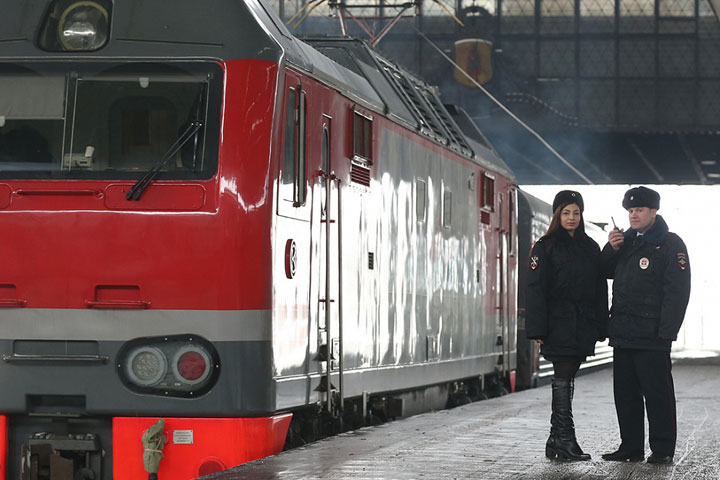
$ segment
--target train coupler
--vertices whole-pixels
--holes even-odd
[[[102,478],[102,451],[99,437],[93,434],[72,434],[60,436],[52,433],[42,433],[32,434],[21,447],[22,457],[21,480],[98,480]]]

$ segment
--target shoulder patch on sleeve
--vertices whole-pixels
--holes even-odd
[[[530,268],[533,270],[537,269],[539,265],[539,257],[537,256],[531,256],[530,259]]]
[[[689,263],[688,264],[687,254],[683,253],[684,252],[680,252],[678,253],[677,254],[677,262],[680,269],[685,270],[687,267]]]

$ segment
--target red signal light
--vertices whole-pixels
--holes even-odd
[[[173,359],[173,371],[177,380],[188,385],[198,385],[205,381],[209,376],[211,372],[213,363],[207,351],[196,344],[187,344],[179,349],[176,353]]]
[[[178,372],[183,379],[190,381],[195,381],[201,378],[206,373],[208,366],[205,357],[196,351],[187,351],[180,356],[177,362],[177,366]]]

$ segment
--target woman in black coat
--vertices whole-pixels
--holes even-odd
[[[582,196],[577,192],[564,190],[558,193],[553,203],[553,217],[547,233],[534,246],[531,253],[526,294],[526,335],[541,344],[541,354],[553,363],[551,432],[546,444],[546,457],[573,460],[590,460],[590,455],[584,453],[576,441],[572,410],[572,400],[575,376],[585,358],[594,354],[595,341],[603,341],[607,335],[608,310],[607,305],[607,282],[600,265],[600,250],[598,244],[585,233],[582,213],[584,209]]]

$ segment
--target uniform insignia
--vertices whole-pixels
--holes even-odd
[[[644,257],[640,259],[639,263],[639,267],[644,270],[648,268],[650,264],[650,262],[648,258],[646,257]]]
[[[687,255],[684,253],[679,253],[677,254],[677,258],[678,266],[679,266],[681,270],[685,270],[687,268],[688,264]]]
[[[535,270],[538,266],[539,257],[537,256],[532,256],[530,259],[530,268],[533,270]]]

